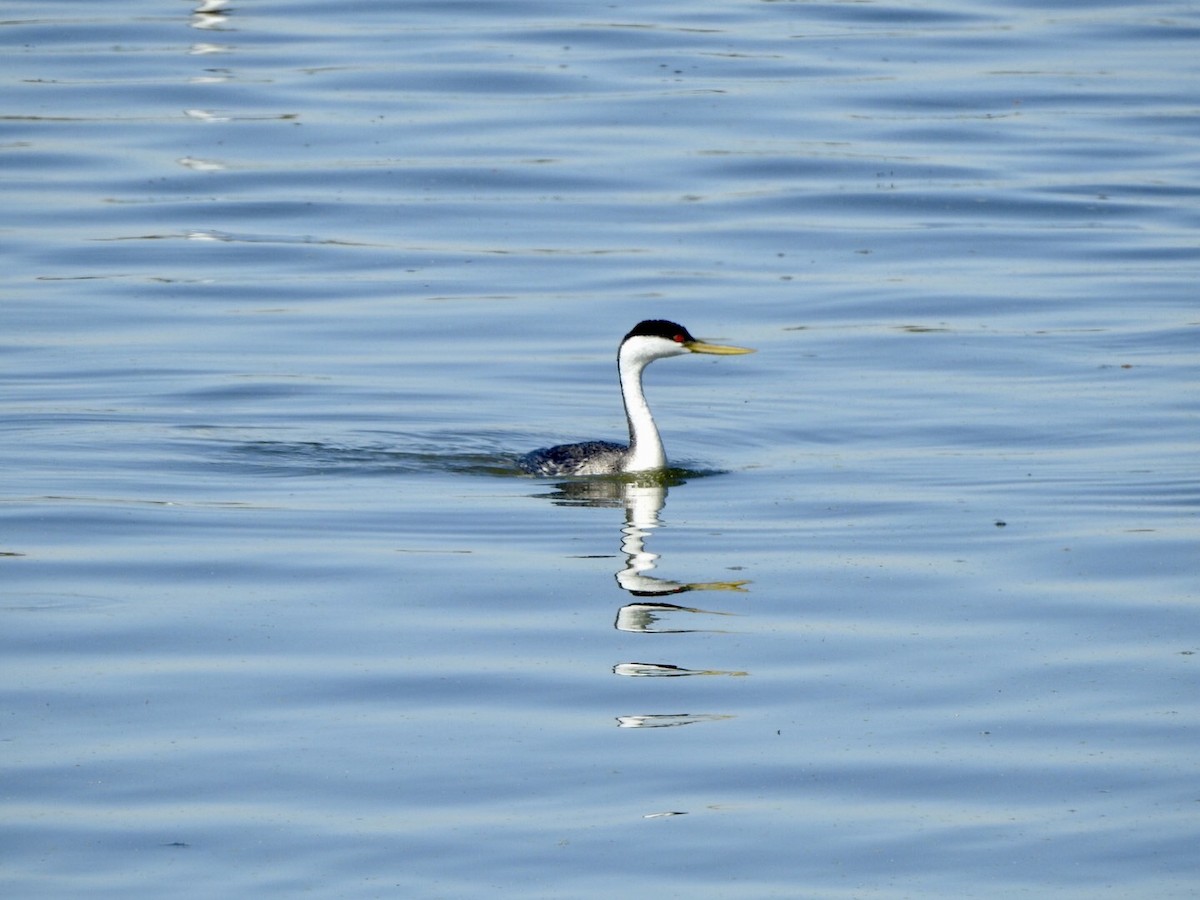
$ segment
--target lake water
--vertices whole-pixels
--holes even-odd
[[[871,2],[208,2],[7,2],[0,25],[0,247],[0,890],[10,898],[196,897],[1179,898],[1200,896],[1200,53],[1200,11],[1189,3]],[[758,348],[757,355],[656,362],[646,384],[675,471],[665,483],[562,483],[519,476],[518,454],[564,440],[624,437],[613,362],[620,335],[647,317],[676,318],[700,337]]]

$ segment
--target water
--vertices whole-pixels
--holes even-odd
[[[0,159],[3,169],[0,678],[0,883],[8,897],[257,896],[1189,897],[1199,892],[1196,697],[1200,275],[1196,13],[1188,4],[570,3],[124,4],[14,2],[5,7]],[[662,360],[646,381],[675,472],[665,483],[562,484],[520,477],[514,459],[538,445],[623,435],[612,359],[620,335],[647,316],[676,318],[701,337],[758,348],[754,357]]]

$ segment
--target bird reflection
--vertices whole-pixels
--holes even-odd
[[[705,714],[658,714],[654,715],[617,716],[618,728],[673,727],[698,723],[723,720],[733,718],[729,715]]]
[[[618,631],[648,633],[682,633],[704,631],[721,632],[726,630],[709,627],[702,627],[703,621],[688,628],[683,617],[689,615],[708,615],[731,616],[735,614],[725,612],[713,611],[667,603],[634,603],[625,605],[618,610],[614,626]]]
[[[745,676],[748,672],[740,671],[704,670],[688,669],[678,666],[667,664],[639,663],[622,663],[613,667],[614,674],[633,677],[672,677],[702,675],[718,675]]]
[[[229,19],[228,13],[230,0],[202,0],[192,11],[191,27],[203,30],[223,30]]]
[[[559,505],[623,508],[626,514],[621,530],[620,549],[624,565],[613,575],[619,587],[635,600],[618,608],[614,624],[616,630],[627,633],[654,634],[703,632],[720,633],[724,632],[704,616],[735,616],[730,612],[681,605],[664,599],[695,591],[746,592],[747,580],[696,582],[681,582],[654,575],[660,556],[647,548],[648,538],[663,525],[661,515],[669,488],[683,484],[683,478],[657,475],[575,480],[556,483],[554,492],[544,496]],[[748,672],[705,668],[690,668],[666,662],[631,661],[618,663],[611,668],[614,675],[637,678],[715,676],[746,676]],[[669,727],[724,720],[733,716],[708,713],[667,713],[617,716],[618,728]]]
[[[745,591],[746,580],[711,582],[680,582],[658,578],[647,573],[655,569],[659,555],[646,549],[646,540],[654,529],[661,527],[660,513],[665,504],[667,488],[664,484],[629,483],[625,485],[623,498],[626,516],[622,531],[621,548],[626,560],[625,567],[614,575],[621,588],[635,596],[644,598],[679,594],[692,591]],[[693,612],[705,611],[668,604],[641,603],[631,605],[625,609],[637,608],[640,613],[651,614],[655,608]]]

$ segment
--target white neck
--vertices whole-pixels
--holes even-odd
[[[666,466],[665,450],[645,397],[642,386],[642,374],[646,365],[656,357],[637,352],[636,341],[629,341],[623,347],[618,359],[621,388],[629,427],[629,452],[622,467],[625,472],[640,472],[661,469]]]

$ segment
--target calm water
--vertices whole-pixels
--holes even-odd
[[[1200,690],[1200,229],[1200,16],[1193,4],[969,2],[340,3],[10,2],[0,22],[1,271],[0,276],[0,887],[6,897],[1045,897],[1182,898],[1200,895]],[[517,454],[563,440],[623,436],[613,361],[618,337],[645,317],[675,317],[701,337],[759,348],[756,356],[656,362],[646,381],[676,471],[666,484],[555,484],[517,476]]]

